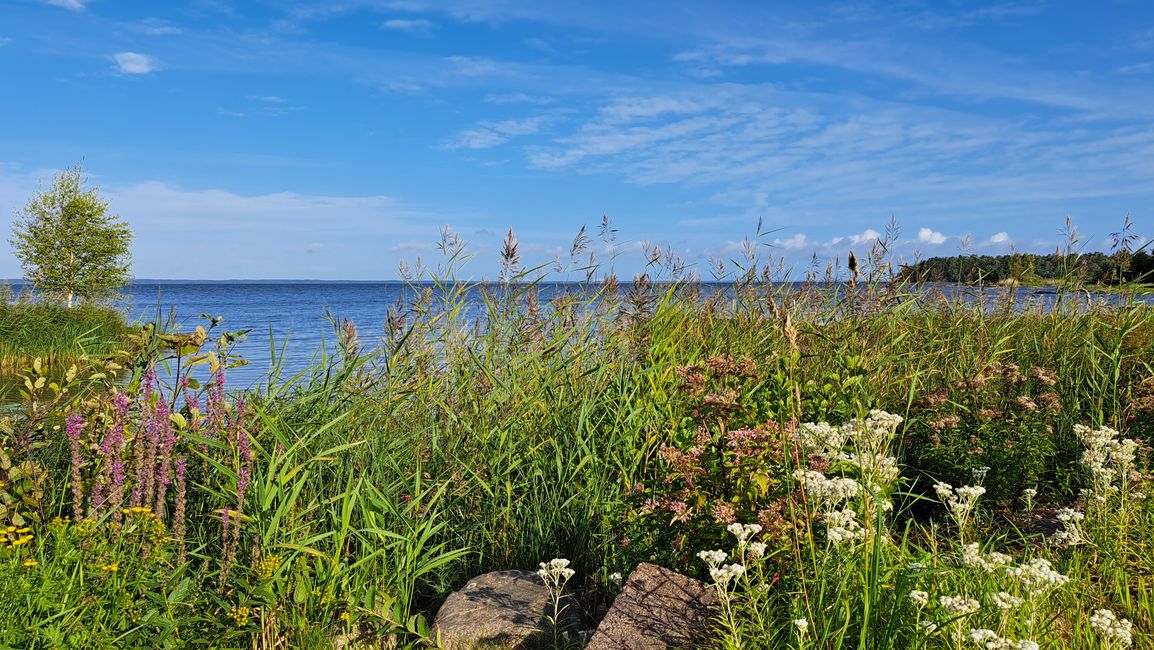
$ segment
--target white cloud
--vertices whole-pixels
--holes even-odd
[[[444,146],[449,149],[481,149],[490,148],[501,144],[514,137],[536,134],[549,119],[545,116],[537,116],[525,119],[481,122],[476,127],[460,132]]]
[[[803,233],[798,233],[787,239],[775,239],[772,245],[791,250],[795,250],[804,248],[810,245],[807,238],[807,235]]]
[[[861,233],[849,235],[847,238],[851,244],[856,245],[867,243],[871,243],[881,238],[881,236],[879,232],[873,229],[867,229]]]
[[[67,9],[73,11],[85,11],[88,0],[45,0],[47,4]]]
[[[0,37],[0,47],[6,46],[7,45],[13,42],[13,39],[9,37]]]
[[[269,95],[267,96],[251,96],[251,98],[261,102],[272,104],[281,104],[289,102],[287,99],[282,97]]]
[[[411,34],[425,35],[431,32],[434,26],[432,22],[424,19],[391,19],[382,23],[381,27],[388,30],[407,32]]]
[[[116,65],[116,69],[123,74],[131,74],[135,75],[144,74],[148,74],[160,69],[159,63],[152,57],[144,54],[133,52],[120,52],[114,54],[112,57]]]
[[[1008,233],[1004,231],[995,234],[990,237],[987,241],[988,244],[1002,244],[1011,243],[1011,239]]]
[[[945,242],[947,238],[943,233],[924,227],[919,229],[918,234],[918,242],[928,244],[939,245]]]

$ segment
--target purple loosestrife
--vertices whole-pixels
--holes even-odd
[[[175,476],[176,492],[173,532],[178,541],[179,547],[177,566],[183,565],[186,559],[185,531],[186,523],[185,519],[186,513],[186,482],[187,460],[182,456],[176,459],[174,472]]]
[[[168,413],[167,405],[161,404],[158,410],[158,455],[156,463],[155,490],[155,504],[153,509],[157,516],[163,518],[167,489],[171,482],[172,462],[172,457],[177,439],[176,433]]]
[[[140,405],[140,420],[133,441],[134,452],[133,475],[135,483],[130,502],[131,507],[141,507],[144,495],[141,479],[145,477],[146,457],[146,452],[149,446],[148,441],[150,434],[150,428],[152,408],[151,400],[156,379],[154,366],[150,364],[143,374],[141,382]]]
[[[105,460],[110,460],[110,475],[108,493],[108,509],[112,512],[114,522],[120,523],[122,514],[121,510],[124,500],[124,492],[126,480],[125,466],[123,456],[125,445],[125,423],[127,419],[129,410],[129,404],[127,396],[122,393],[117,395],[116,406],[116,419],[112,429],[110,445],[111,455]]]
[[[80,439],[83,426],[83,418],[75,412],[71,412],[66,418],[66,434],[70,441],[71,479],[71,487],[73,498],[73,514],[76,523],[82,520],[83,503],[84,495],[82,482],[81,469],[83,462],[83,456]]]

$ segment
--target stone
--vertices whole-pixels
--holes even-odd
[[[434,625],[434,634],[439,636],[441,646],[446,650],[522,650],[549,647],[554,639],[548,617],[552,615],[552,599],[543,581],[534,571],[509,570],[484,574],[473,579],[461,589],[450,595],[438,611]],[[562,601],[561,630],[576,630],[580,623],[580,615],[575,604],[567,597]]]
[[[715,627],[718,602],[714,589],[704,583],[653,564],[642,563],[632,573],[587,646],[585,650],[661,650],[675,648],[697,648],[706,645],[712,636],[711,631]]]

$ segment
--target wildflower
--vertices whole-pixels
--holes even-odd
[[[1033,488],[1025,488],[1022,493],[1022,498],[1025,503],[1025,508],[1026,512],[1031,512],[1033,509],[1033,501],[1037,494],[1037,490]]]
[[[707,564],[711,569],[719,567],[727,558],[728,556],[726,552],[722,550],[714,550],[712,551],[702,551],[697,554],[699,558]]]
[[[622,584],[623,577],[621,572],[614,572],[608,576],[608,581],[613,584],[618,585]]]
[[[988,466],[984,466],[972,469],[971,470],[971,474],[974,481],[977,485],[981,485],[984,481],[986,475],[991,468]]]
[[[989,573],[993,573],[997,569],[1010,563],[1013,559],[1008,555],[996,552],[983,556],[979,551],[979,545],[977,542],[968,544],[963,547],[962,560],[963,565],[971,567],[979,568]]]
[[[349,613],[350,612],[345,611],[340,614],[340,620],[344,622],[346,622],[350,621],[351,617]]]
[[[82,503],[84,499],[84,493],[82,484],[81,467],[84,461],[82,450],[81,434],[83,427],[83,419],[77,413],[73,412],[66,417],[66,434],[70,442],[70,474],[74,519],[79,522],[82,517]]]
[[[856,511],[847,508],[840,511],[833,511],[826,514],[826,534],[828,539],[836,545],[863,537],[865,532],[861,525],[856,521]]]
[[[980,645],[984,645],[989,642],[999,638],[995,631],[988,629],[971,629],[968,635],[969,639],[976,644]]]
[[[923,628],[923,633],[927,636],[929,636],[936,632],[938,628],[937,624],[927,620],[926,621],[922,621],[918,624]]]
[[[736,563],[710,569],[710,577],[716,584],[718,588],[723,589],[727,586],[729,582],[744,574],[746,568],[742,565]]]
[[[940,596],[939,601],[942,608],[952,615],[957,616],[967,615],[975,612],[980,609],[980,604],[977,600],[970,599],[962,595],[954,596]]]
[[[23,562],[22,566],[29,569],[38,566],[38,561],[32,559],[28,559]]]
[[[1024,599],[1019,597],[1014,596],[1007,592],[1003,591],[987,595],[995,606],[1002,610],[1007,611],[1023,604]]]
[[[793,620],[794,627],[798,630],[799,636],[805,636],[809,623],[806,618],[801,618]]]
[[[258,562],[257,571],[260,579],[267,579],[271,577],[281,565],[283,559],[279,556],[268,556],[263,558]]]
[[[118,563],[113,563],[109,564],[101,565],[100,569],[102,572],[111,573],[116,573],[119,571],[119,567]]]
[[[743,524],[734,522],[730,524],[726,529],[736,537],[739,547],[744,547],[748,539],[757,533],[761,532],[762,528],[759,524]]]
[[[855,479],[841,477],[829,478],[820,472],[809,470],[796,470],[793,477],[802,483],[808,497],[815,501],[818,509],[824,509],[841,503],[858,496],[861,486]]]
[[[934,487],[936,493],[948,509],[957,526],[963,530],[966,526],[979,498],[986,493],[985,488],[979,485],[954,488],[949,483],[938,482]]]
[[[761,559],[764,555],[767,548],[766,544],[762,542],[753,542],[748,545],[747,551],[749,559],[756,560]]]
[[[561,558],[556,558],[546,563],[544,562],[540,563],[540,568],[536,573],[548,584],[563,584],[569,580],[575,574],[575,570],[568,568],[571,561]]]
[[[1110,609],[1099,609],[1094,612],[1090,618],[1090,627],[1108,642],[1118,647],[1129,647],[1132,643],[1132,623],[1125,619],[1119,619]]]
[[[1030,594],[1041,594],[1055,587],[1064,585],[1069,581],[1069,577],[1061,574],[1054,570],[1049,561],[1039,558],[1017,567],[1013,567],[1008,570],[1009,575],[1016,578]]]
[[[232,619],[237,628],[244,628],[248,622],[250,614],[250,609],[247,607],[239,607],[231,610],[227,613],[227,616]]]
[[[919,590],[910,591],[909,598],[919,607],[923,607],[928,604],[929,596],[927,592]]]
[[[1063,525],[1064,529],[1055,533],[1051,538],[1053,542],[1060,546],[1073,546],[1086,541],[1078,524],[1085,519],[1085,515],[1070,508],[1063,508],[1057,511],[1055,516]]]

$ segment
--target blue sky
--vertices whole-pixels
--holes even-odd
[[[595,3],[512,0],[449,2],[422,0],[125,2],[117,0],[9,0],[0,7],[0,209],[6,222],[53,172],[80,160],[136,233],[134,270],[137,277],[395,279],[400,260],[435,260],[438,231],[448,225],[477,253],[467,272],[479,277],[494,274],[502,235],[512,226],[529,263],[566,255],[577,229],[609,217],[620,239],[598,252],[626,277],[638,269],[646,242],[672,249],[707,277],[710,259],[732,260],[763,219],[763,255],[782,257],[800,275],[811,260],[864,253],[893,216],[902,228],[892,250],[902,257],[1055,249],[1068,214],[1090,249],[1102,249],[1128,211],[1143,236],[1154,226],[1154,4],[1141,0],[1065,1],[663,2]],[[0,243],[0,277],[20,276],[6,241]]]

